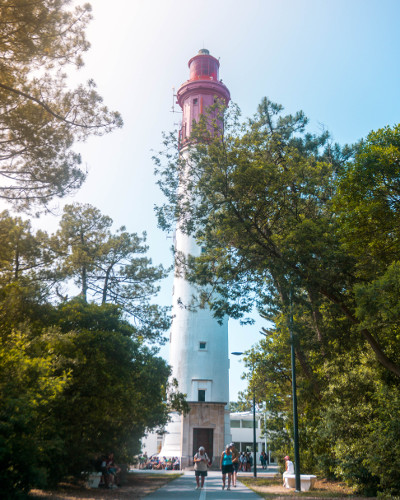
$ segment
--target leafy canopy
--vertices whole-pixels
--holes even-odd
[[[399,328],[398,184],[399,172],[399,126],[373,132],[363,141],[351,148],[331,144],[327,134],[314,135],[307,132],[307,121],[302,112],[284,117],[282,107],[263,98],[255,117],[241,122],[239,110],[220,109],[218,121],[213,119],[218,105],[196,125],[190,143],[181,146],[172,135],[165,137],[165,150],[155,158],[159,184],[168,201],[157,208],[160,226],[167,230],[178,229],[195,237],[202,250],[200,258],[176,252],[176,268],[191,281],[206,288],[198,299],[208,302],[217,317],[244,317],[255,305],[266,322],[262,340],[247,353],[246,364],[250,385],[239,404],[245,408],[253,397],[268,411],[265,426],[269,444],[275,456],[283,456],[292,451],[292,427],[291,370],[288,326],[289,296],[293,293],[294,343],[297,373],[301,459],[302,470],[346,481],[365,494],[399,495],[399,451],[395,444],[391,455],[384,451],[389,442],[399,442],[398,395],[400,381]]]
[[[112,112],[104,105],[93,80],[74,89],[68,89],[66,70],[70,67],[78,68],[83,65],[82,55],[90,46],[85,35],[85,30],[91,18],[91,6],[87,4],[70,8],[70,0],[36,0],[32,2],[17,0],[3,0],[1,4],[0,45],[0,165],[0,197],[25,210],[34,204],[46,207],[54,196],[63,196],[79,188],[85,177],[85,172],[80,168],[81,157],[71,149],[75,140],[83,140],[93,134],[100,135],[123,125],[119,112]]]

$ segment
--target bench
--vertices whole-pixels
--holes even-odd
[[[301,474],[300,477],[301,487],[301,491],[307,491],[313,488],[314,484],[316,480],[316,476],[314,475],[305,475]],[[294,474],[285,474],[284,478],[289,488],[294,488],[296,487],[295,482],[296,475]]]
[[[90,472],[87,476],[87,486],[90,488],[98,488],[99,486],[100,481],[102,477],[102,473],[100,472]]]

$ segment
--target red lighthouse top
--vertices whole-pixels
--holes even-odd
[[[219,61],[214,57],[210,55],[208,49],[201,49],[196,56],[190,59],[188,64],[190,71],[190,81],[196,80],[203,79],[218,81],[219,73]]]
[[[201,49],[196,56],[190,59],[188,64],[190,72],[189,80],[182,84],[177,93],[177,102],[183,110],[182,121],[182,127],[180,133],[180,142],[182,146],[190,137],[193,125],[193,121],[198,121],[200,115],[204,114],[217,100],[221,100],[227,105],[230,99],[230,94],[228,89],[219,79],[219,61],[214,57],[210,55],[208,49]]]

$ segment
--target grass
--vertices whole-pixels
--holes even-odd
[[[118,499],[125,500],[138,500],[182,475],[181,473],[172,473],[168,474],[156,473],[136,473],[128,473],[122,482],[121,488],[115,489],[88,489],[84,481],[74,482],[66,482],[62,483],[55,489],[50,491],[38,490],[32,490],[29,495],[29,498],[37,500],[80,500],[84,499],[89,500],[114,500]]]
[[[239,480],[263,498],[268,499],[278,499],[292,497],[301,497],[309,499],[314,499],[323,498],[327,499],[342,498],[356,498],[361,499],[362,497],[355,495],[353,490],[343,483],[324,480],[317,480],[313,489],[306,492],[300,492],[296,493],[294,489],[287,489],[283,487],[281,478],[277,479],[244,477]]]

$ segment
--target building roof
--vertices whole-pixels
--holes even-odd
[[[233,419],[240,419],[253,418],[253,411],[246,411],[242,412],[231,412],[230,414],[230,418]],[[265,412],[256,410],[256,417],[259,417],[265,413]]]

